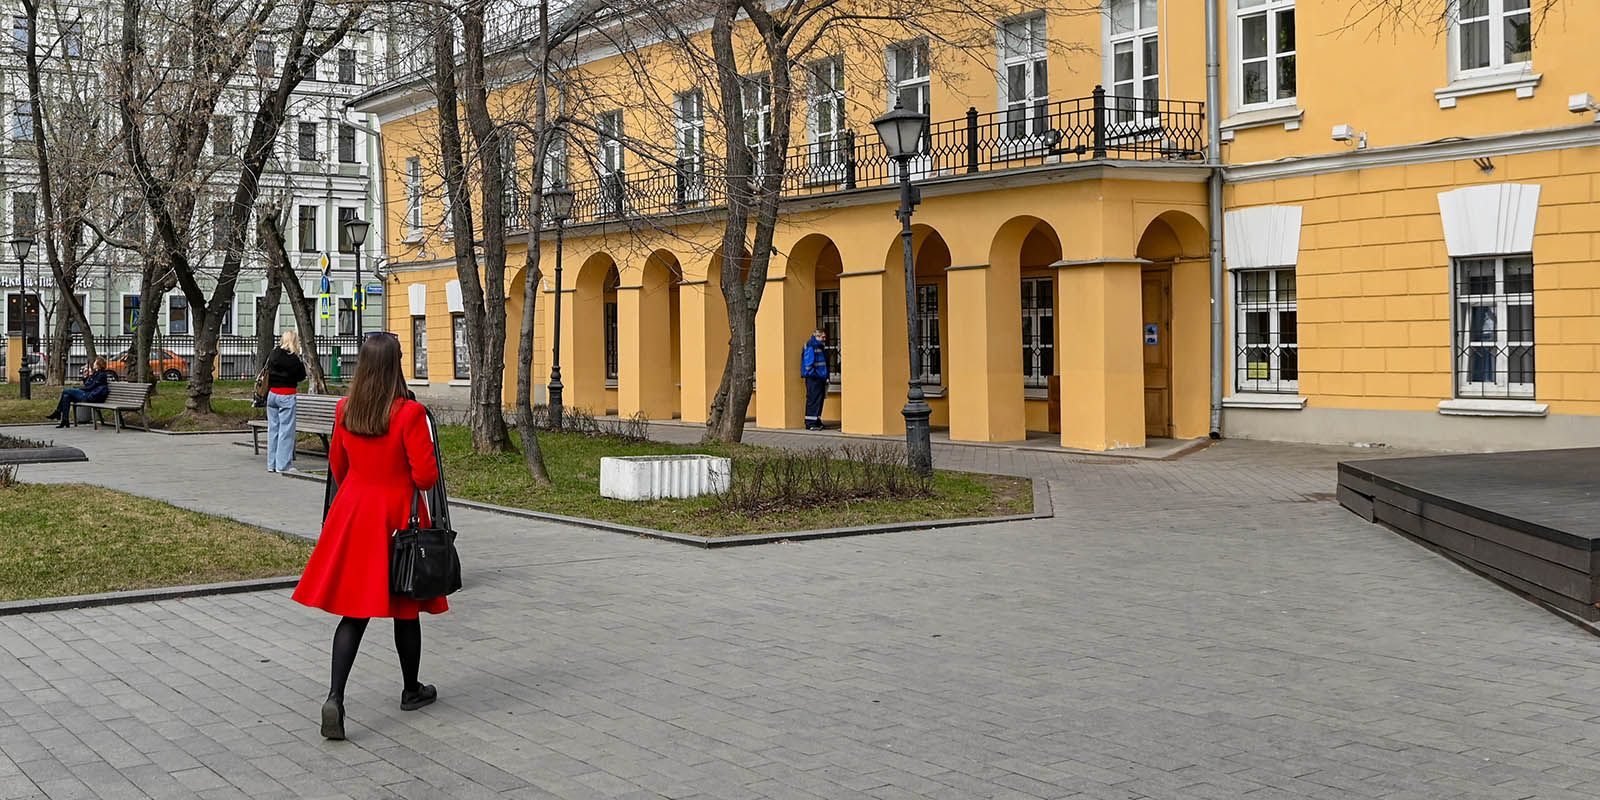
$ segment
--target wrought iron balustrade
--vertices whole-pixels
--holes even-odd
[[[1204,157],[1204,106],[1203,102],[1109,95],[1099,86],[1091,96],[985,113],[969,108],[964,116],[931,123],[922,154],[909,163],[913,180],[956,177],[1093,160],[1173,161],[1198,160]],[[575,195],[570,224],[662,215],[724,206],[730,177],[715,172],[719,159],[698,158],[571,183]],[[800,197],[891,185],[899,178],[876,131],[859,135],[848,129],[830,140],[792,145],[784,158],[783,197]],[[507,221],[513,229],[528,224],[523,214]]]

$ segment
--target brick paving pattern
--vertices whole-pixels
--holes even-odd
[[[349,688],[350,742],[321,742],[313,719],[326,687],[332,620],[277,591],[0,617],[0,798],[912,798],[1592,798],[1600,793],[1600,643],[1575,627],[1328,502],[1336,459],[1372,453],[1227,441],[1179,461],[1148,462],[976,447],[940,447],[941,465],[1037,474],[1050,480],[1059,517],[1048,521],[715,551],[458,510],[469,584],[447,615],[425,621],[423,678],[440,686],[441,701],[416,713],[398,710],[399,674],[387,626],[373,626]],[[272,475],[228,438],[71,431],[53,437],[90,452],[90,464],[25,468],[25,479],[94,482],[281,528],[314,533],[321,486]]]

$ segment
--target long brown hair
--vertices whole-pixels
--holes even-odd
[[[344,427],[351,433],[364,436],[381,436],[387,433],[392,410],[396,399],[406,394],[401,364],[401,350],[398,338],[393,333],[370,334],[361,345],[355,374],[345,405],[343,416]]]

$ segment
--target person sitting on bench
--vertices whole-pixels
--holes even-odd
[[[71,425],[70,408],[73,403],[94,403],[103,402],[109,394],[109,383],[114,377],[114,373],[107,368],[107,360],[103,357],[97,357],[85,371],[81,389],[77,388],[67,388],[62,391],[56,410],[46,418],[58,421],[57,428],[67,428]]]

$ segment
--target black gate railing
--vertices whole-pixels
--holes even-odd
[[[193,369],[194,337],[186,335],[158,335],[153,339],[150,357],[151,370],[164,380],[187,380]],[[225,335],[219,337],[216,378],[220,380],[253,380],[260,370],[255,336]],[[347,380],[353,375],[359,346],[358,337],[351,335],[317,337],[316,344],[324,375],[330,380]],[[96,351],[108,359],[110,368],[124,378],[133,371],[134,358],[132,354],[135,336],[129,334],[95,337]],[[68,358],[68,380],[80,374],[88,361],[87,351],[81,336],[74,336]]]

